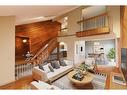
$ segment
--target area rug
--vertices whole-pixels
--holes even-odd
[[[107,75],[103,73],[96,73],[95,75],[94,73],[94,78],[92,82],[91,81],[91,85],[85,85],[86,87],[81,88],[82,89],[104,89],[105,87],[105,86]],[[71,90],[72,89],[80,89],[80,88],[75,87],[76,86],[72,84],[68,78],[66,74],[65,76],[62,77],[52,83],[54,85],[62,89],[70,90],[69,89]]]

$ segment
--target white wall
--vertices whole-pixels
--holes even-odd
[[[74,54],[74,62],[75,64],[79,64],[85,61],[85,41],[75,41],[75,45]],[[80,50],[81,48],[81,46],[83,50],[82,51]]]
[[[109,21],[110,25],[110,26],[111,30],[110,28],[111,32],[114,32],[117,38],[120,38],[120,6],[110,6],[107,8],[109,12],[110,23]]]
[[[13,16],[0,16],[0,85],[2,85],[6,84],[15,80],[15,24],[14,26],[15,22],[15,17]]]
[[[58,42],[64,42],[67,46],[67,59],[73,61],[74,61],[74,40],[73,39],[75,38],[71,37],[58,37]]]

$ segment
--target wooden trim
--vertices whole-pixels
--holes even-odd
[[[95,35],[106,34],[110,33],[110,31],[109,27],[102,27],[104,28],[99,28],[95,29],[87,30],[79,32],[76,32],[76,36],[79,37],[90,36]]]
[[[60,31],[68,29],[69,28],[63,28],[61,29],[60,30]]]
[[[106,15],[108,16],[108,13],[106,11],[105,13],[95,16],[85,19],[79,21],[76,23],[80,23],[93,19],[103,16],[107,16]]]
[[[16,37],[24,38],[29,39],[29,37],[27,36],[22,36],[16,35]]]
[[[71,36],[75,36],[77,34],[73,34],[69,35],[62,35],[57,37],[66,37]]]

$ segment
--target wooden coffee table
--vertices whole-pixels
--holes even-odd
[[[68,73],[68,75],[67,75],[69,80],[73,83],[77,85],[84,85],[90,83],[91,83],[91,82],[93,79],[93,74],[88,72],[86,72],[86,74],[83,79],[83,80],[80,81],[73,78],[72,78],[74,74],[75,76],[76,72],[74,71],[70,71],[72,72]]]

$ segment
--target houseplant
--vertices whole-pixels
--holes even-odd
[[[111,48],[108,53],[107,57],[108,57],[110,61],[114,62],[115,58],[116,51],[115,53],[115,48]]]

